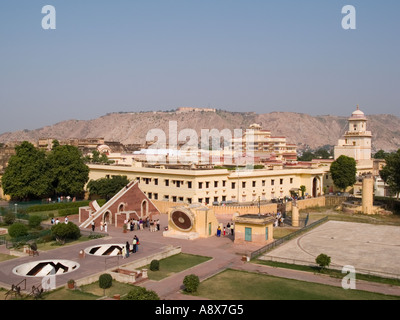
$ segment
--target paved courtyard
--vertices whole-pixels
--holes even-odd
[[[77,270],[67,274],[57,276],[57,287],[65,285],[69,278],[80,279],[116,266],[133,262],[156,252],[161,252],[168,246],[181,247],[182,252],[212,257],[212,259],[199,265],[173,275],[160,281],[145,280],[140,285],[157,292],[162,299],[173,300],[202,299],[198,297],[192,297],[180,293],[185,275],[192,273],[197,274],[202,281],[227,268],[243,270],[293,279],[337,286],[341,286],[341,279],[337,279],[306,272],[278,268],[241,261],[242,254],[246,254],[258,248],[249,246],[239,247],[233,244],[232,237],[228,236],[219,238],[213,237],[206,239],[186,240],[162,237],[162,232],[137,231],[124,234],[121,228],[110,227],[108,231],[109,237],[90,241],[43,252],[38,256],[23,257],[1,262],[0,267],[0,287],[8,288],[26,278],[26,289],[39,284],[40,279],[15,275],[12,271],[15,266],[29,262],[47,259],[66,259],[77,262],[81,265]],[[377,269],[392,273],[399,273],[396,263],[400,260],[400,227],[380,226],[330,221],[302,236],[277,248],[269,254],[294,259],[313,261],[318,254],[323,252],[331,256],[334,264],[349,264],[359,268]],[[131,240],[134,234],[138,235],[141,243],[139,252],[122,261],[122,259],[87,256],[83,259],[79,257],[79,251],[93,245],[109,243],[124,243]],[[400,295],[400,287],[371,283],[357,283],[357,289],[396,295]],[[162,215],[160,220],[162,228],[167,225],[167,215]],[[0,250],[6,251],[3,244]]]
[[[290,260],[304,261],[306,263],[315,263],[315,259],[320,253],[324,253],[331,257],[331,266],[340,268],[345,265],[349,265],[353,266],[361,272],[361,269],[369,270],[383,274],[387,273],[394,274],[400,274],[400,227],[383,225],[376,225],[361,223],[355,223],[335,221],[328,221],[328,222],[293,240],[286,243],[262,257],[272,257],[279,258],[290,263]]]

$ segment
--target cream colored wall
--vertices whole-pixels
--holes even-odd
[[[196,232],[198,232],[200,237],[210,237],[215,235],[217,228],[219,223],[215,216],[213,210],[203,211],[205,210],[196,210],[195,213],[195,228]],[[209,234],[209,223],[211,223],[211,234]]]
[[[240,223],[235,223],[235,243],[247,243],[263,245],[272,241],[273,241],[273,226],[272,222],[267,225],[260,225]],[[252,241],[245,241],[245,228],[252,228]],[[268,228],[268,240],[266,240],[265,231],[266,228]]]
[[[173,201],[175,196],[177,202],[187,202],[189,198],[193,203],[201,201],[204,203],[207,197],[211,205],[214,201],[215,196],[218,202],[222,202],[225,195],[225,201],[234,201],[239,197],[239,202],[258,202],[258,197],[262,200],[269,200],[273,198],[289,196],[291,188],[298,188],[302,185],[306,185],[307,192],[311,194],[312,190],[312,180],[316,175],[322,182],[323,170],[319,169],[295,169],[273,170],[255,170],[248,172],[231,172],[225,169],[211,170],[181,170],[125,167],[90,165],[90,179],[94,180],[108,176],[117,175],[125,175],[132,180],[140,178],[140,188],[153,200],[164,200],[167,194],[169,197],[168,201]],[[183,181],[183,184],[179,187],[172,181]],[[146,184],[143,178],[151,178],[150,184]],[[169,180],[169,186],[165,186],[165,180]],[[192,188],[188,188],[188,182],[192,182]],[[202,189],[199,188],[199,182],[203,183]],[[218,182],[218,186],[214,188],[214,182]],[[235,189],[232,189],[232,183],[235,183]],[[155,184],[155,179],[158,179],[158,185]],[[206,182],[209,182],[209,188],[206,187]],[[159,199],[154,199],[156,193]],[[225,187],[222,185],[225,180]],[[243,182],[246,182],[243,188]],[[253,181],[255,184],[253,188]]]

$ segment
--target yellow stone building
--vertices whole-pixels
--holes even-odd
[[[235,227],[235,237],[234,244],[246,244],[265,245],[274,241],[273,236],[273,224],[276,218],[262,215],[250,214],[239,216],[234,219]]]
[[[225,169],[203,170],[177,169],[138,167],[128,167],[104,165],[89,165],[90,171],[90,179],[94,180],[115,175],[125,175],[128,179],[139,181],[141,190],[151,199],[186,203],[221,204],[230,202],[251,203],[259,200],[264,201],[290,196],[292,190],[298,190],[301,185],[306,186],[306,192],[311,196],[317,196],[322,195],[323,181],[326,167],[279,169],[275,170],[259,169],[236,171],[232,171]]]

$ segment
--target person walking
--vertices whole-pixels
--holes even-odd
[[[226,236],[226,230],[224,225],[223,232],[223,236]]]
[[[107,224],[108,223],[104,222],[104,230],[107,234]]]
[[[126,251],[127,253],[126,248],[126,246],[123,246],[122,249],[122,258],[125,259],[126,257]]]
[[[126,248],[126,255],[128,259],[130,252],[130,245],[128,241],[127,241],[125,246]]]
[[[132,252],[135,253],[136,253],[136,242],[137,244],[136,235],[133,239],[132,244]]]
[[[93,221],[91,222],[92,232],[96,231],[95,230],[95,222]]]
[[[136,242],[136,246],[135,251],[138,252],[139,242],[139,238],[135,235]]]
[[[104,223],[102,220],[100,223],[100,229],[102,232],[104,227]]]
[[[233,221],[230,226],[231,233],[232,237],[234,234],[234,226]]]
[[[218,226],[217,231],[217,237],[220,237],[221,235],[221,228],[222,227]]]

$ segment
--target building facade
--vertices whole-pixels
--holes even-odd
[[[231,144],[232,150],[243,150],[244,153],[249,153],[253,155],[261,161],[270,161],[293,162],[297,161],[297,154],[296,145],[287,143],[286,137],[280,136],[273,136],[269,130],[263,130],[259,124],[252,124],[249,129],[247,129],[241,138],[232,139]]]
[[[268,201],[274,199],[283,198],[291,195],[291,191],[298,190],[302,184],[306,187],[306,193],[311,196],[318,196],[323,194],[323,181],[325,172],[323,168],[268,170],[264,169],[235,171],[224,169],[202,170],[193,170],[138,167],[129,167],[102,165],[90,165],[90,179],[110,178],[114,175],[125,175],[132,181],[139,181],[140,189],[151,199],[187,203],[220,204],[225,202],[244,203],[254,203],[258,201]]]

